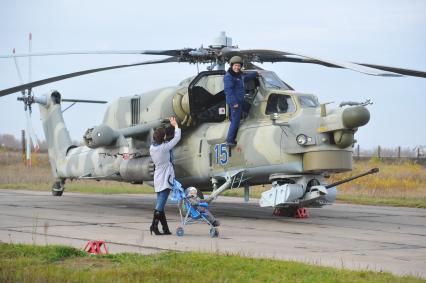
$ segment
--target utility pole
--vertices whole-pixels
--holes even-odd
[[[21,130],[21,138],[22,154],[22,160],[25,164],[26,156],[26,145],[25,130]]]

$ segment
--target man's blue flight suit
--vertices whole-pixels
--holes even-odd
[[[243,110],[245,104],[244,99],[245,91],[244,86],[244,82],[255,79],[257,76],[257,72],[242,73],[242,72],[235,73],[230,67],[224,77],[224,90],[226,97],[226,102],[228,105],[230,112],[231,125],[230,125],[227,136],[226,141],[229,144],[236,144],[235,139],[237,135]],[[238,108],[233,106],[238,105]]]

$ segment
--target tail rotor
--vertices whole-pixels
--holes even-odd
[[[34,97],[32,96],[31,89],[26,90],[21,90],[22,96],[17,99],[24,102],[26,126],[25,138],[26,142],[25,148],[26,156],[26,161],[28,167],[32,166],[31,151],[31,141],[36,153],[39,149],[38,138],[32,125],[31,118],[32,109],[32,105],[34,102]],[[23,84],[23,78],[16,57],[14,57],[14,60],[17,73],[19,79],[21,84]],[[28,65],[29,65],[28,75],[29,83],[31,82],[31,57],[29,57]],[[29,33],[29,53],[31,53],[32,39],[32,35],[33,34]],[[15,47],[13,50],[13,54],[15,54]]]
[[[32,92],[28,91],[28,93],[23,92],[22,96],[17,98],[18,101],[23,101],[25,114],[26,126],[25,137],[26,143],[25,147],[26,147],[25,153],[26,151],[26,162],[28,167],[32,166],[31,150],[31,142],[32,144],[35,152],[38,152],[39,148],[39,146],[38,139],[31,121],[32,105],[35,101],[34,102],[34,98],[30,93]]]

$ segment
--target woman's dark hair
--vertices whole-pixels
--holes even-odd
[[[172,126],[167,127],[165,128],[166,138],[165,140],[168,141],[172,140],[174,136],[175,128]]]
[[[153,134],[153,139],[155,144],[162,144],[164,142],[164,138],[166,133],[166,131],[165,129],[161,127],[156,129]]]

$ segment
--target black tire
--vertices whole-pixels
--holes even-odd
[[[294,217],[297,211],[298,207],[287,207],[289,208],[285,209],[284,216],[289,217]]]
[[[294,217],[298,208],[293,206],[291,207],[285,207],[275,208],[274,213],[272,213],[276,216],[287,217]]]
[[[63,183],[59,182],[61,181],[57,181],[53,184],[52,189],[52,195],[55,196],[62,196],[62,195],[64,191]]]
[[[218,227],[213,227],[211,228],[209,233],[211,238],[215,238],[219,236],[219,232],[217,228]]]
[[[180,237],[184,236],[184,229],[182,227],[178,227],[176,230],[176,235]]]
[[[52,190],[52,195],[55,196],[62,196],[63,192],[64,191],[58,191]]]

